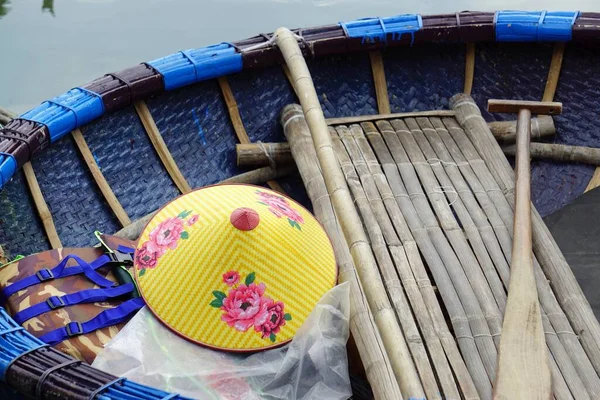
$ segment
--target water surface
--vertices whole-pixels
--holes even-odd
[[[599,11],[599,0],[493,0],[489,1],[465,0],[450,1],[444,0],[405,1],[391,0],[120,0],[0,0],[0,105],[21,113],[71,88],[88,82],[108,72],[119,70],[187,48],[196,48],[224,41],[231,41],[249,37],[261,32],[270,32],[281,26],[296,27],[322,25],[371,16],[388,16],[405,13],[437,14],[468,10],[492,11],[499,9],[535,9]]]

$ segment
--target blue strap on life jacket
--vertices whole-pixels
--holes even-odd
[[[44,302],[36,304],[16,313],[13,318],[17,323],[21,324],[30,319],[55,309],[73,305],[98,302],[132,293],[134,289],[132,282],[115,287],[106,289],[92,289],[84,290],[74,293],[61,296],[51,296]]]
[[[133,248],[123,246],[119,246],[117,251],[102,256],[90,263],[75,255],[70,255],[64,258],[57,266],[52,269],[41,269],[34,275],[29,276],[13,283],[2,290],[3,298],[3,302],[15,293],[34,285],[54,279],[62,278],[82,273],[86,274],[86,277],[99,286],[104,288],[114,286],[117,284],[101,276],[95,270],[111,262],[116,262],[123,263],[132,260],[131,256],[134,252]],[[69,260],[74,260],[78,265],[72,266],[67,268],[66,266]]]
[[[77,336],[89,333],[102,328],[118,324],[127,320],[129,316],[141,308],[145,305],[143,298],[136,298],[127,301],[114,308],[105,310],[90,320],[84,323],[76,322],[69,322],[66,326],[54,330],[38,338],[52,347],[53,346],[71,337]]]

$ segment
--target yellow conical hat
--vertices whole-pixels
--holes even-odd
[[[335,259],[330,241],[318,221],[298,203],[271,190],[248,185],[220,185],[200,189],[179,197],[160,210],[147,225],[140,238],[135,257],[135,277],[141,293],[152,312],[172,330],[191,341],[214,348],[235,351],[253,351],[280,345],[290,340],[321,297],[335,285],[337,274]]]

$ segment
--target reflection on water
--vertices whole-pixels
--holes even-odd
[[[53,17],[55,16],[54,9],[54,0],[43,0],[42,3],[42,12],[49,12]],[[0,0],[0,18],[8,13],[11,9],[10,4],[10,0]]]

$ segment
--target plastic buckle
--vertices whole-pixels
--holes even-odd
[[[68,336],[70,337],[83,334],[83,328],[81,323],[79,322],[71,322],[66,325],[66,331]]]
[[[110,259],[111,262],[115,262],[120,264],[133,265],[133,259],[132,254],[122,252],[118,250],[116,250],[112,253],[107,254]]]
[[[42,282],[54,279],[55,276],[51,270],[45,268],[38,271],[36,273],[37,278]]]
[[[45,301],[52,310],[66,306],[66,305],[62,297],[56,296],[51,296]]]

